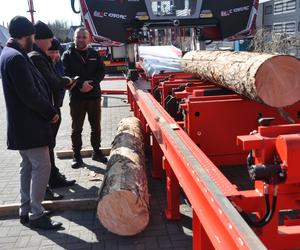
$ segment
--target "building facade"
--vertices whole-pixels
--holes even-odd
[[[10,36],[8,30],[8,29],[1,25],[0,26],[0,51],[1,53],[1,48],[5,46],[6,43]]]
[[[276,33],[286,33],[292,36],[296,35],[300,35],[300,0],[271,0],[260,4],[258,22],[258,26],[262,26],[269,29],[274,31]]]

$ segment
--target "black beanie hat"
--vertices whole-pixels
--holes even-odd
[[[53,38],[53,34],[50,28],[44,23],[40,21],[39,21],[34,25],[35,29],[35,39],[37,40],[42,39],[46,39]]]
[[[16,16],[10,21],[9,28],[9,32],[12,38],[21,38],[27,36],[29,36],[35,33],[34,25],[25,17],[21,16]]]
[[[55,38],[53,38],[51,46],[48,50],[58,50],[59,52],[60,48],[60,42]]]

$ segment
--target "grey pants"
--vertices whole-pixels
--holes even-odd
[[[22,158],[20,165],[20,184],[21,204],[19,214],[24,215],[29,214],[31,220],[37,219],[43,215],[44,208],[42,206],[41,202],[44,200],[45,192],[48,182],[51,168],[49,152],[49,147],[47,146],[45,147],[35,148],[27,150],[20,150],[19,152]]]

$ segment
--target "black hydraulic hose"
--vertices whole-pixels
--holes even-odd
[[[71,0],[71,6],[74,13],[79,14],[80,13],[80,9],[78,12],[75,8],[75,0]]]
[[[278,185],[274,186],[274,193],[272,201],[272,207],[270,211],[267,215],[267,216],[263,217],[265,218],[259,222],[256,222],[254,226],[255,227],[262,227],[266,225],[272,218],[276,209],[277,199],[277,192],[278,186],[276,186]]]
[[[261,227],[265,226],[266,224],[270,222],[270,221],[273,217],[274,213],[276,209],[277,201],[277,197],[278,185],[277,185],[275,186],[274,187],[274,192],[272,200],[272,207],[270,210],[269,195],[270,194],[265,194],[266,206],[266,213],[264,217],[259,221],[257,221],[255,222],[250,219],[249,215],[244,212],[241,212],[241,215],[250,226],[258,228]]]

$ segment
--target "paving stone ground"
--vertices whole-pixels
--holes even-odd
[[[176,222],[167,221],[164,216],[165,200],[165,180],[157,180],[148,175],[151,198],[151,217],[149,225],[145,231],[133,237],[120,237],[108,232],[99,222],[94,211],[90,210],[84,211],[67,211],[54,214],[53,219],[63,222],[64,230],[50,232],[41,230],[35,231],[21,225],[17,217],[0,217],[0,249],[105,249],[109,250],[162,249],[186,250],[192,248],[191,209],[183,196],[180,209],[183,218]],[[19,202],[19,164],[20,158],[17,152],[6,150],[6,116],[5,105],[2,90],[2,84],[0,84],[0,180],[0,204],[9,204]],[[105,165],[98,163],[87,158],[83,160],[88,166],[84,169],[73,170],[70,166],[71,160],[56,160],[61,172],[69,178],[77,179],[77,184],[68,189],[56,189],[59,193],[64,194],[66,198],[89,198],[96,197],[101,181],[91,181],[92,171],[102,174],[105,172]],[[125,96],[114,96],[102,95],[102,147],[110,146],[118,123],[123,117],[131,116]],[[57,139],[57,150],[71,149],[70,132],[70,120],[68,100],[67,95],[62,110],[63,119]],[[101,83],[103,89],[126,89],[125,81],[105,82]],[[87,120],[85,123],[83,133],[83,148],[90,148],[89,138],[90,130]],[[148,164],[150,167],[152,161],[148,160]]]

